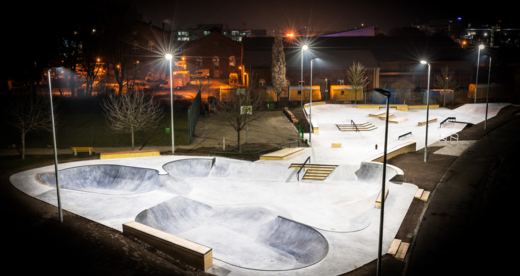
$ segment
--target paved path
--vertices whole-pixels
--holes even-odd
[[[476,201],[479,188],[482,184],[481,179],[487,176],[489,169],[497,158],[504,156],[514,143],[520,140],[520,120],[517,119],[497,129],[478,141],[457,159],[448,170],[432,195],[412,248],[408,255],[408,266],[406,270],[406,275],[454,275],[457,271],[467,275],[473,272],[483,273],[483,269],[500,269],[511,265],[506,262],[500,263],[495,263],[496,257],[511,254],[504,251],[490,251],[491,244],[502,244],[502,249],[507,248],[507,235],[496,236],[501,232],[500,228],[513,227],[512,222],[505,221],[500,225],[495,225],[497,230],[476,237],[470,235],[479,230],[472,228],[471,218],[475,215],[474,208],[479,205]]]

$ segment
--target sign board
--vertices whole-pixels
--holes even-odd
[[[241,94],[245,94],[245,90],[247,89],[244,88],[237,88],[237,95]]]
[[[252,113],[252,106],[241,106],[241,115],[248,114],[246,115],[251,115]]]

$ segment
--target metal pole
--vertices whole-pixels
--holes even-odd
[[[60,195],[59,184],[59,172],[58,167],[57,148],[55,130],[54,114],[53,107],[52,90],[51,86],[51,82],[50,71],[54,68],[49,68],[48,71],[49,93],[50,97],[51,113],[52,128],[53,138],[53,146],[54,152],[55,170],[56,182],[57,198],[59,214],[59,218],[60,222],[63,222],[63,216],[62,212]]]
[[[248,117],[246,113],[246,143],[248,143]]]
[[[479,46],[478,52],[477,69],[476,73],[476,77],[475,90],[474,103],[476,103],[477,90],[478,80],[479,65],[480,53],[480,48]]]
[[[381,201],[380,226],[379,233],[378,256],[377,265],[377,276],[381,275],[381,260],[382,252],[383,230],[384,217],[385,195],[386,170],[387,156],[387,138],[388,134],[389,106],[389,96],[387,96],[386,112],[385,135],[384,153],[382,182]]]
[[[303,57],[304,51],[302,48],[301,52],[302,50],[301,59],[301,79],[300,83],[301,89],[301,106],[303,106]]]
[[[174,154],[174,115],[173,96],[173,82],[172,65],[172,61],[173,57],[169,60],[170,62],[170,91],[171,109],[171,128],[172,146],[172,154]]]
[[[94,137],[93,130],[93,126],[91,126],[91,137],[92,147],[94,147]]]
[[[430,74],[431,66],[429,62],[428,65],[428,74],[427,93],[427,105],[426,124],[426,128],[425,145],[425,149],[424,162],[427,162],[427,145],[428,137],[428,133],[429,109],[429,96],[430,78]],[[388,115],[388,112],[387,113]]]
[[[487,126],[488,108],[489,91],[490,89],[490,81],[491,63],[492,59],[490,55],[489,60],[489,66],[488,81],[488,85],[486,101],[486,106],[485,123],[484,128],[486,131]]]
[[[309,136],[309,143],[311,143],[311,133],[313,132],[312,119],[312,91],[312,70],[314,57],[310,62],[310,104],[309,109],[310,107],[309,116],[310,129]]]

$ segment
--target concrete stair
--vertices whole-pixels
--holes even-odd
[[[377,127],[372,124],[367,122],[368,123],[356,124],[356,126],[352,125],[354,124],[336,124],[336,125],[340,131],[345,132],[354,132],[356,131],[356,127],[357,125],[357,130],[362,131],[371,131],[375,129],[377,129]]]
[[[313,164],[309,164],[304,167],[306,171],[302,179],[302,180],[321,181],[325,180],[335,169],[338,166],[334,165],[325,165]],[[300,168],[302,164],[290,164],[292,165],[288,168],[291,169],[300,169]]]

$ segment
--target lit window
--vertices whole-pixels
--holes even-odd
[[[344,80],[345,79],[341,78],[339,80],[338,78],[337,85],[344,85]]]
[[[265,80],[264,79],[260,79],[259,84],[261,86],[265,86]]]
[[[208,35],[212,32],[209,31],[204,31],[204,35]]]
[[[297,95],[301,95],[302,93],[301,92],[303,91],[299,90]]]
[[[148,49],[149,51],[153,51],[154,49],[154,42],[153,41],[149,41],[148,44]]]
[[[223,34],[226,35],[228,33],[224,31]]]
[[[219,65],[219,60],[218,56],[214,56],[213,59],[214,68],[217,69],[218,69]]]
[[[242,37],[238,37],[238,41],[242,41]]]
[[[196,60],[196,66],[202,66],[202,61],[203,61],[202,57],[197,57]]]
[[[137,41],[134,41],[134,43],[132,49],[134,53],[137,53],[138,51],[139,50]]]
[[[230,56],[229,61],[229,65],[231,66],[235,66],[235,57],[234,56]]]
[[[182,31],[181,33],[179,30],[178,35],[181,36]]]
[[[232,31],[232,35],[239,35],[239,31]]]
[[[305,85],[305,81],[300,81],[299,80],[298,85],[301,86]]]

